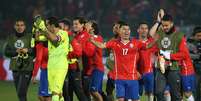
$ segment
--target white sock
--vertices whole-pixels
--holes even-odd
[[[187,98],[187,101],[194,101],[194,98],[192,94],[191,96]]]
[[[148,97],[148,101],[153,101],[154,100],[154,96],[152,95],[148,95],[150,96],[146,96]]]
[[[171,97],[170,94],[163,96],[165,97],[165,101],[171,101]]]

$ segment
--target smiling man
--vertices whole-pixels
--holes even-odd
[[[138,85],[139,74],[137,70],[138,51],[138,50],[142,48],[143,45],[138,40],[134,39],[130,39],[130,33],[131,31],[129,25],[126,23],[124,22],[120,24],[119,29],[119,33],[120,37],[116,39],[112,40],[109,41],[104,44],[100,42],[95,41],[92,37],[91,40],[91,42],[95,45],[100,48],[106,48],[111,49],[113,53],[115,58],[114,57],[115,64],[114,68],[115,74],[114,72],[115,77],[116,93],[116,94],[118,101],[123,101],[129,99],[130,99],[133,101],[138,101],[139,99],[139,83]]]

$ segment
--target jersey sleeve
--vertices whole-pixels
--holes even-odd
[[[149,48],[148,48],[150,52],[155,53],[159,51],[159,50],[156,43],[153,38],[150,38],[150,42],[147,44],[152,46],[149,47],[148,45]]]
[[[35,77],[37,75],[39,68],[41,65],[43,54],[43,48],[42,43],[41,45],[40,43],[36,45],[36,54],[34,66],[33,73],[32,71],[32,76]]]
[[[109,48],[110,49],[114,47],[115,45],[115,44],[114,40],[111,40],[105,43],[106,48]]]
[[[86,42],[83,47],[85,49],[83,51],[85,52],[83,53],[90,57],[91,56],[93,56],[94,55],[96,46],[94,46],[91,42],[87,41]]]
[[[81,56],[82,54],[82,47],[80,43],[74,38],[71,42],[71,43],[73,50],[73,51],[68,54],[68,58],[76,58]]]
[[[175,60],[183,60],[186,56],[186,52],[188,52],[186,41],[186,40],[183,36],[182,39],[179,45],[179,48],[177,53],[170,54],[170,59]]]

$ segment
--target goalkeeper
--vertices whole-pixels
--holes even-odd
[[[67,73],[68,67],[68,61],[66,57],[67,57],[68,52],[69,40],[67,32],[62,30],[59,28],[58,19],[54,17],[49,17],[46,21],[46,27],[43,23],[43,21],[39,22],[36,22],[34,26],[42,32],[40,33],[45,33],[45,35],[48,40],[48,66],[47,64],[48,70],[48,79],[49,89],[52,94],[52,101],[63,101],[62,92],[63,83]],[[47,26],[47,30],[46,28]]]

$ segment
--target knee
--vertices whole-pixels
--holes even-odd
[[[42,96],[38,96],[38,98],[40,101],[44,101],[44,98]]]
[[[91,94],[93,96],[97,96],[99,93],[96,91],[92,91]]]

